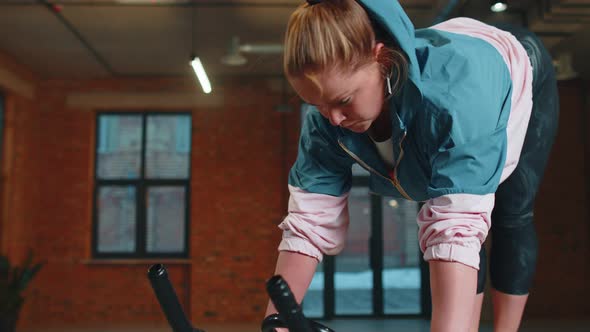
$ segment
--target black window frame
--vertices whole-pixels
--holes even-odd
[[[193,116],[191,111],[177,111],[173,112],[157,111],[98,111],[95,116],[94,180],[93,195],[92,257],[98,259],[136,259],[169,258],[178,259],[189,258],[190,248],[190,228],[191,194],[190,187],[192,176],[192,124]],[[189,131],[190,144],[188,166],[188,177],[184,179],[145,179],[145,170],[147,135],[147,120],[149,116],[179,116],[177,115],[189,116],[191,124]],[[141,116],[142,125],[140,175],[137,179],[99,179],[98,174],[98,169],[100,138],[100,116]],[[183,187],[185,191],[185,216],[184,251],[175,253],[152,253],[146,251],[147,235],[147,193],[150,188],[168,186]],[[135,219],[135,251],[127,253],[119,252],[98,252],[98,199],[99,189],[103,186],[118,186],[135,186],[136,191],[135,204],[136,212]]]

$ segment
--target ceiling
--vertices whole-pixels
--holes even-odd
[[[26,67],[42,79],[83,79],[119,77],[172,77],[192,75],[188,63],[192,52],[198,53],[213,82],[218,77],[249,76],[281,76],[281,58],[279,54],[244,54],[249,61],[243,66],[229,66],[221,63],[221,59],[228,51],[232,37],[239,37],[242,44],[280,44],[288,17],[301,0],[65,0],[58,1],[31,0],[0,0],[0,51]],[[489,22],[504,21],[527,25],[540,34],[547,46],[556,52],[572,51],[579,56],[589,56],[590,0],[553,0],[535,1],[531,0],[509,1],[510,8],[508,12],[496,14],[489,11],[489,2],[481,0],[406,0],[400,2],[417,27],[427,27],[439,19],[460,15],[472,17]],[[585,72],[583,66],[585,61],[580,61],[580,71]]]

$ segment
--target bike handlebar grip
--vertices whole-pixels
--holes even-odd
[[[330,328],[319,323],[315,321],[311,320],[310,319],[310,324],[313,331],[316,332],[334,332],[334,330],[330,329]]]
[[[167,270],[163,264],[153,264],[148,271],[148,276],[149,280],[162,309],[168,321],[174,332],[205,332],[201,330],[193,328],[191,324],[187,319],[185,314],[180,304],[172,285],[169,280]]]
[[[261,325],[261,332],[276,332],[276,329],[281,328],[287,328],[286,323],[282,319],[279,314],[273,314],[266,317],[263,321]],[[332,329],[317,322],[312,320],[308,320],[312,331],[315,332],[334,332]]]
[[[279,315],[280,314],[273,314],[268,316],[262,321],[261,326],[261,332],[276,332],[276,329],[281,328],[287,328],[286,324]]]
[[[305,317],[300,306],[297,302],[286,281],[279,275],[275,275],[267,281],[267,291],[271,300],[273,303],[279,314],[285,321],[290,332],[313,332],[309,322]]]

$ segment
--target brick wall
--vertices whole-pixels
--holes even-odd
[[[35,105],[33,101],[11,93],[5,93],[5,119],[3,133],[1,193],[2,200],[0,206],[2,219],[0,223],[2,229],[0,241],[2,249],[2,253],[15,260],[23,259],[32,239],[33,218],[30,207],[32,202],[37,200],[39,191],[34,182],[37,178],[37,157],[34,150],[34,135],[29,134],[36,132],[34,125],[24,136],[21,130],[32,125],[35,121],[34,114]]]
[[[198,92],[193,79],[177,80],[76,82],[48,81],[38,83],[35,101],[18,100],[17,105],[8,108],[7,132],[12,131],[15,137],[9,145],[15,150],[10,175],[5,178],[12,183],[4,188],[6,194],[4,238],[13,252],[23,252],[25,247],[32,247],[39,258],[48,262],[28,292],[27,302],[21,316],[20,327],[90,324],[143,324],[164,321],[145,276],[149,262],[99,263],[90,260],[91,219],[95,136],[95,110],[66,107],[68,96],[73,93],[99,94],[105,91],[124,93]],[[238,80],[217,86],[216,93],[226,96],[221,104],[213,106],[181,108],[192,112],[193,123],[192,142],[191,224],[190,243],[191,262],[169,262],[168,267],[181,301],[189,308],[191,317],[195,322],[259,320],[266,304],[264,282],[272,273],[280,234],[276,227],[286,210],[286,177],[289,164],[294,160],[299,122],[298,112],[280,113],[273,108],[281,102],[280,92],[270,86],[277,82],[262,80],[251,82]],[[122,110],[146,110],[142,107]]]
[[[94,95],[99,103],[104,93],[199,93],[192,79],[125,80],[82,81],[35,81],[36,92],[33,100],[8,91],[8,102],[2,184],[2,249],[15,257],[22,257],[25,249],[32,246],[38,256],[48,263],[30,288],[19,327],[95,324],[165,324],[145,276],[149,262],[96,263],[90,260],[91,219],[95,136],[95,108],[69,106],[73,94]],[[280,234],[275,227],[284,215],[287,201],[286,178],[288,168],[295,157],[299,117],[297,112],[279,113],[273,109],[281,101],[279,92],[262,79],[252,81],[238,80],[218,82],[215,92],[225,97],[219,105],[180,107],[172,100],[169,108],[159,106],[155,110],[190,110],[193,116],[191,205],[190,262],[169,262],[169,272],[182,302],[186,305],[194,322],[241,321],[258,321],[262,316],[266,302],[264,282],[272,273]],[[581,317],[589,314],[586,300],[590,295],[586,282],[590,278],[587,177],[585,166],[585,140],[590,137],[584,126],[584,108],[580,81],[561,85],[562,104],[561,127],[537,206],[537,222],[541,243],[539,271],[527,313],[530,317],[565,316]],[[144,110],[146,105],[139,107],[127,106],[121,110]]]
[[[535,208],[535,221],[539,235],[540,246],[538,268],[534,283],[534,288],[527,311],[531,316],[548,317],[590,317],[590,308],[586,303],[590,295],[588,284],[590,276],[590,223],[588,211],[589,195],[588,144],[590,137],[588,115],[590,111],[586,97],[590,92],[584,82],[578,80],[560,83],[560,124],[556,140]]]

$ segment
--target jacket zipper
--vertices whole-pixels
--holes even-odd
[[[400,154],[397,160],[392,173],[392,178],[387,177],[378,172],[368,165],[363,161],[355,154],[351,151],[338,139],[338,143],[342,149],[354,159],[357,163],[370,172],[379,176],[391,182],[404,198],[408,200],[413,200],[405,191],[402,187],[400,182],[397,176],[397,168],[400,163],[404,153],[402,148],[402,144],[406,136],[406,131],[399,143],[400,149]]]

